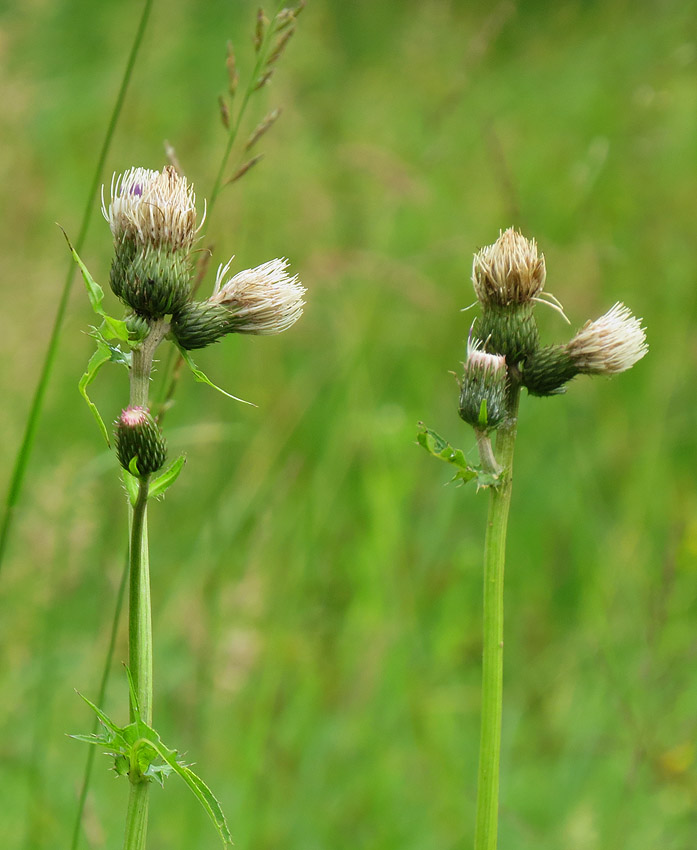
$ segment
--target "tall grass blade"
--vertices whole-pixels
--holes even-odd
[[[46,391],[56,358],[62,328],[74,278],[75,267],[71,257],[44,360],[33,398],[21,444],[17,454],[6,498],[0,533],[0,571],[3,563],[16,509],[21,493],[43,406]],[[94,199],[98,189],[106,160],[120,115],[152,6],[154,0],[145,0],[142,15],[137,29],[94,173],[78,236],[75,245],[78,252],[82,249],[91,220],[94,207]]]

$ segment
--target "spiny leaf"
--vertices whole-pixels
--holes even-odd
[[[476,480],[478,489],[482,487],[498,486],[501,477],[485,471],[479,467],[468,463],[462,450],[454,448],[443,438],[438,434],[425,426],[424,423],[419,423],[419,430],[417,434],[417,442],[432,455],[454,466],[456,470],[453,480],[460,480],[466,483],[472,480]]]
[[[119,727],[100,709],[84,696],[80,695],[96,714],[107,731],[102,735],[72,735],[75,739],[91,744],[105,746],[115,758],[114,770],[121,776],[135,768],[144,776],[162,783],[169,774],[175,773],[184,781],[199,801],[213,823],[226,848],[232,845],[232,837],[219,801],[205,783],[183,761],[176,750],[168,748],[162,741],[158,733],[141,719],[135,685],[130,669],[126,666],[132,711],[136,719],[125,727]],[[162,759],[164,765],[154,763],[156,758]]]

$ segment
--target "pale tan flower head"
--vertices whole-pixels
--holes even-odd
[[[511,227],[501,234],[498,240],[492,245],[483,248],[474,256],[472,279],[478,300],[485,305],[492,304],[503,306],[535,300],[544,287],[546,272],[544,256],[539,254],[535,240],[528,240]]]
[[[641,319],[637,319],[624,304],[617,302],[608,312],[596,320],[587,322],[567,345],[566,350],[579,371],[588,374],[599,374],[610,375],[625,371],[630,368],[648,352],[645,331],[641,325]]]
[[[302,297],[306,290],[300,283],[297,276],[289,276],[286,271],[289,262],[284,259],[274,259],[255,268],[240,272],[226,282],[222,282],[232,261],[218,269],[214,293],[209,300],[227,308],[231,314],[232,332],[266,335],[280,333],[294,324],[302,315],[304,302]]]
[[[116,243],[126,239],[135,241],[144,246],[167,247],[173,250],[190,249],[197,234],[195,199],[193,188],[172,166],[166,166],[161,172],[140,168],[133,168],[121,175],[112,178],[108,210],[104,201],[104,186],[102,190],[102,212],[109,224]]]

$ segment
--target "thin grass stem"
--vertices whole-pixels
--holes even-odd
[[[75,274],[75,263],[71,257],[40,374],[34,394],[20,447],[17,454],[6,498],[0,533],[0,570],[4,559],[16,509],[21,493],[37,431],[46,392],[57,355],[59,341]],[[94,209],[94,198],[97,192],[106,160],[120,115],[152,6],[153,0],[145,0],[142,15],[137,29],[94,173],[75,246],[78,253],[82,250]]]
[[[118,589],[107,650],[102,672],[96,703],[98,707],[103,708],[105,703],[106,691],[114,656],[117,635],[130,568],[130,558],[126,555]],[[78,807],[74,824],[70,850],[77,850],[78,846],[83,815],[92,775],[97,749],[89,746],[78,802]],[[96,734],[99,728],[99,721],[96,716],[93,725],[92,734]]]

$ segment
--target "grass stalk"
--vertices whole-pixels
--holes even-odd
[[[126,587],[130,570],[130,557],[126,555],[118,589],[106,655],[102,671],[101,679],[96,701],[96,705],[103,709],[105,703],[106,691],[114,656],[116,641]],[[92,775],[97,748],[89,746],[78,801],[78,805],[73,828],[70,850],[77,850],[78,846],[83,815]],[[99,721],[96,717],[91,734],[96,734],[99,727]]]
[[[37,431],[47,389],[55,362],[61,333],[75,274],[75,263],[71,257],[68,262],[68,268],[43,363],[30,408],[21,443],[15,461],[6,497],[2,522],[0,526],[0,571],[6,552],[7,546]],[[77,253],[81,252],[91,220],[94,207],[94,201],[101,179],[106,160],[120,115],[152,6],[153,0],[145,0],[139,24],[137,29],[94,173],[75,246]]]
[[[496,850],[497,844],[502,713],[503,660],[503,637],[504,615],[503,600],[506,533],[512,489],[512,473],[520,389],[518,382],[512,382],[508,395],[508,419],[497,431],[497,456],[503,471],[500,486],[491,488],[485,544],[484,565],[482,699],[481,729],[474,850]]]

